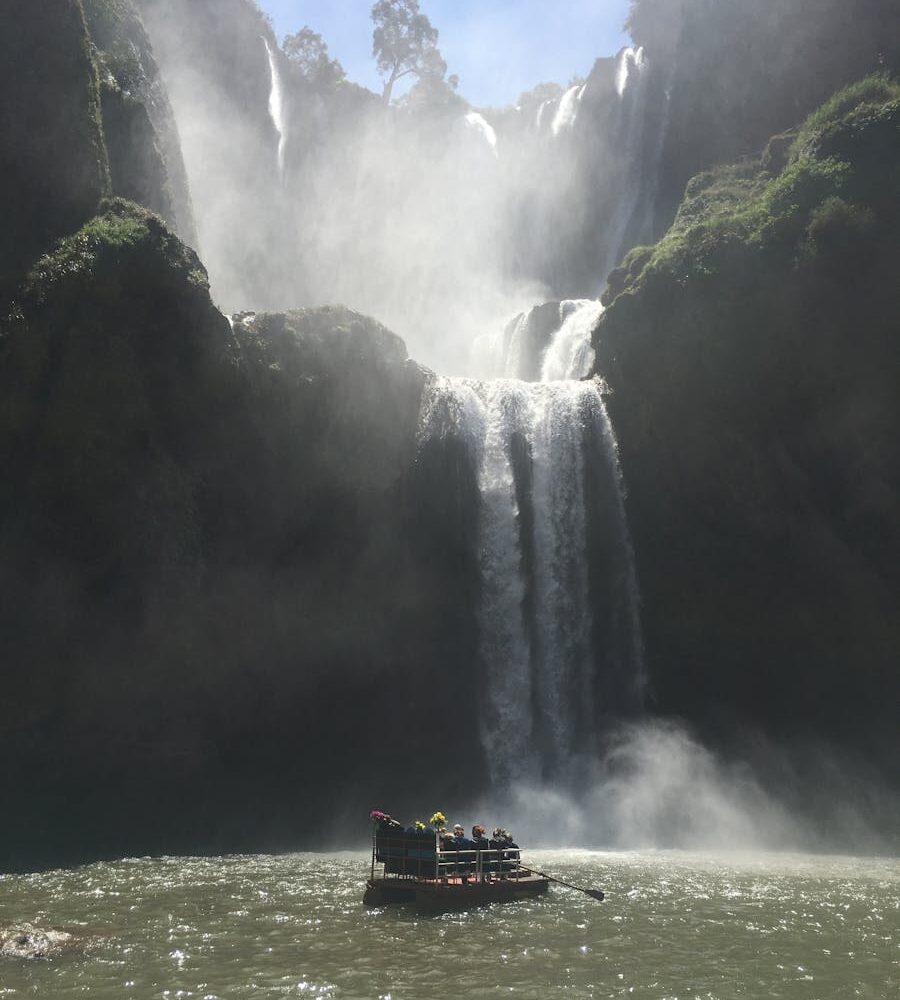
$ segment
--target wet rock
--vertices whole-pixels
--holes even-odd
[[[70,949],[74,941],[74,936],[66,932],[37,928],[29,924],[0,930],[0,958],[28,960],[46,959]]]

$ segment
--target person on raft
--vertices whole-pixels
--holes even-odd
[[[500,856],[503,860],[502,869],[507,870],[515,868],[515,863],[519,858],[519,845],[514,841],[512,836],[507,830],[498,827],[493,830],[493,835],[490,843],[490,847],[501,852]]]

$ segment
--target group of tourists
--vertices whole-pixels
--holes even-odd
[[[373,810],[369,817],[383,830],[410,837],[432,838],[436,835],[442,851],[505,851],[503,857],[507,860],[517,860],[519,848],[509,831],[501,827],[495,827],[492,832],[492,836],[488,838],[485,826],[476,823],[471,829],[471,837],[467,836],[464,827],[460,824],[455,824],[448,830],[444,814],[439,811],[432,815],[429,827],[417,819],[413,825],[406,827],[391,816],[378,810]]]
[[[452,833],[443,828],[437,831],[443,851],[478,851],[487,850],[508,852],[503,855],[507,860],[518,859],[518,848],[510,832],[500,827],[494,828],[490,840],[486,835],[486,829],[483,825],[477,824],[472,827],[471,838],[466,836],[464,828],[461,824],[457,824],[452,827]]]

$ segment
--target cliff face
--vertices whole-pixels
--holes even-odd
[[[2,753],[29,763],[9,779],[25,827],[37,832],[26,843],[13,831],[3,839],[4,865],[126,851],[290,844],[310,808],[337,808],[351,782],[387,788],[401,762],[410,775],[441,775],[451,790],[462,778],[466,749],[442,766],[417,754],[444,725],[434,677],[459,677],[472,658],[472,489],[464,455],[449,463],[440,441],[420,456],[417,434],[420,397],[429,375],[407,360],[404,343],[376,323],[343,309],[312,310],[227,322],[211,305],[203,266],[152,214],[117,200],[33,268],[14,315],[0,333],[3,413],[0,453],[5,471],[0,507],[4,653]]]
[[[700,172],[759,150],[771,136],[794,126],[839,89],[880,69],[900,70],[900,9],[890,0],[728,0],[633,0],[628,24],[636,43],[645,46],[668,91],[661,151],[655,226],[659,234],[669,226],[689,179]]]
[[[25,0],[9,0],[0,12],[0,188],[3,192],[4,218],[0,233],[0,300],[6,297],[33,260],[59,237],[76,229],[92,215],[100,198],[109,191],[109,173],[101,123],[99,86],[80,0],[51,0],[38,4]]]
[[[643,592],[647,648],[657,706],[727,732],[741,719],[790,733],[808,726],[835,738],[874,742],[889,731],[898,686],[893,666],[900,637],[897,517],[900,489],[897,319],[900,300],[895,276],[900,259],[899,88],[885,78],[873,78],[835,97],[792,136],[775,139],[762,158],[694,178],[671,231],[656,247],[635,249],[611,278],[607,309],[595,334],[599,366],[613,390],[609,405],[618,434]]]
[[[244,316],[231,323],[212,306],[205,268],[159,216],[120,198],[97,203],[112,190],[128,192],[186,226],[164,97],[140,23],[125,0],[79,3],[51,0],[3,8],[0,165],[10,212],[0,259],[0,635],[0,749],[18,822],[0,832],[0,869],[128,853],[295,847],[314,813],[339,824],[343,811],[406,783],[470,799],[485,768],[477,737],[478,481],[472,453],[460,434],[421,438],[418,414],[433,375],[408,360],[403,342],[375,321],[341,307]],[[614,274],[594,343],[619,440],[641,583],[654,708],[695,722],[721,743],[745,724],[792,735],[801,727],[871,748],[894,723],[900,556],[897,427],[900,88],[878,77],[842,93],[796,131],[775,137],[762,154],[694,178],[665,239],[632,252]],[[246,139],[267,154],[234,164],[255,183],[249,203],[275,182],[277,137],[266,114],[270,78],[262,17],[244,0],[182,4],[190,53],[201,50],[206,29],[235,47],[233,64],[210,45],[203,72],[219,81],[236,130],[211,137],[223,154]],[[221,231],[264,298],[272,217],[251,232]],[[582,123],[618,114],[612,64],[601,64],[585,94]],[[528,375],[560,310],[553,302],[523,318]],[[367,99],[346,88],[308,114],[347,104],[335,132],[348,145]],[[603,594],[608,557],[601,524],[586,527],[591,594]],[[141,0],[165,45],[180,43],[161,29],[176,0]],[[295,107],[291,126],[316,136],[315,122]],[[191,100],[191,77],[180,82],[179,99]],[[512,458],[526,479],[524,446]],[[593,220],[605,223],[608,189]],[[494,164],[482,132],[476,148]],[[326,167],[336,146],[315,152]]]
[[[292,268],[286,259],[293,245],[302,242],[295,232],[287,233],[292,212],[279,196],[280,184],[277,167],[278,136],[269,112],[271,76],[266,47],[279,51],[273,30],[253,0],[135,0],[149,34],[182,135],[182,147],[196,213],[198,247],[210,272],[215,300],[229,311],[250,308],[283,308],[309,300],[309,296],[277,295]]]
[[[99,202],[112,185],[179,217],[171,166],[153,105],[164,97],[130,4],[89,2],[89,34],[79,3],[23,8],[2,106],[12,159],[3,161],[15,209],[4,267],[4,308],[0,331],[0,581],[0,634],[4,635],[0,752],[16,763],[6,789],[20,822],[0,838],[2,868],[142,851],[292,846],[310,811],[322,807],[336,818],[353,782],[375,790],[393,786],[398,768],[457,789],[481,761],[471,742],[444,762],[422,752],[446,726],[444,701],[435,696],[435,677],[458,678],[474,659],[476,487],[469,457],[451,442],[418,440],[419,403],[430,374],[409,361],[403,341],[372,320],[338,307],[228,321],[213,308],[202,263],[157,215],[122,199]],[[28,69],[46,55],[41,82]],[[35,113],[46,129],[31,137]]]
[[[87,25],[94,47],[99,74],[103,128],[109,160],[112,190],[115,194],[143,205],[164,218],[186,242],[194,246],[196,239],[191,202],[178,132],[166,90],[160,75],[148,36],[131,0],[83,0]]]
[[[7,212],[0,241],[0,300],[10,296],[32,262],[58,238],[76,230],[95,213],[100,198],[111,193],[134,199],[167,218],[187,241],[194,241],[193,222],[177,131],[146,35],[129,0],[53,0],[39,4],[10,1],[0,13],[0,134],[0,180]]]

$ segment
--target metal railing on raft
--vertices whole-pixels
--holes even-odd
[[[400,878],[427,878],[442,881],[459,878],[467,880],[483,881],[487,879],[519,879],[528,872],[520,867],[520,848],[501,848],[441,849],[437,839],[413,837],[407,835],[387,836],[376,831],[373,837],[371,865],[371,878],[376,878],[376,868],[381,867],[383,877],[390,875]],[[390,871],[391,867],[403,869],[400,871]]]
[[[486,876],[490,877],[519,879],[523,873],[519,859],[519,849],[506,848],[502,849],[489,849],[443,850],[436,850],[436,878],[455,877],[470,878],[474,876],[476,881],[483,881]],[[440,859],[453,857],[454,861],[444,861]],[[474,855],[474,870],[472,860],[465,860]]]

